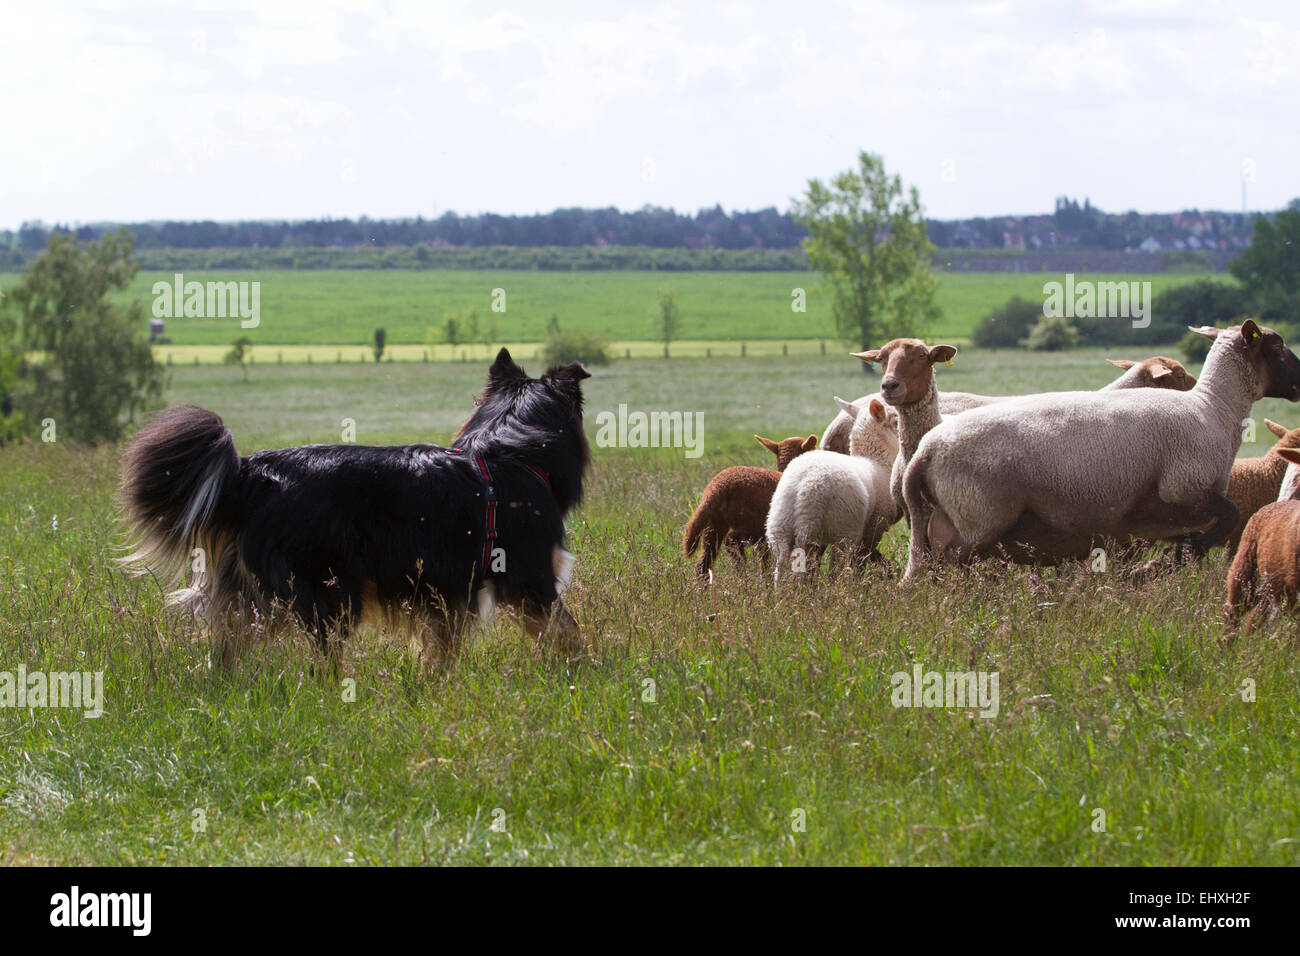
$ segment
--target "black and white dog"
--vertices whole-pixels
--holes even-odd
[[[314,445],[238,455],[231,433],[216,414],[191,405],[169,409],[137,433],[124,452],[121,503],[140,545],[124,562],[134,570],[174,582],[188,571],[189,583],[170,597],[205,617],[219,639],[219,661],[229,665],[253,634],[286,611],[313,632],[322,649],[337,663],[343,637],[370,615],[415,624],[427,653],[444,655],[454,649],[469,614],[484,616],[498,603],[515,608],[525,629],[564,653],[581,650],[581,632],[559,599],[574,560],[564,548],[566,513],[579,502],[590,453],[583,429],[581,381],[590,375],[580,363],[553,367],[540,379],[529,378],[503,347],[491,367],[487,385],[450,449],[423,443],[403,446]]]

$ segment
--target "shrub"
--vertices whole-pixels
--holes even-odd
[[[1021,344],[1031,350],[1056,351],[1074,347],[1079,343],[1079,331],[1063,316],[1042,316]]]
[[[1189,363],[1204,363],[1212,343],[1204,336],[1195,332],[1188,331],[1179,342],[1179,347]]]
[[[603,366],[609,364],[608,343],[597,334],[586,332],[569,332],[557,331],[549,335],[542,348],[542,356],[548,365],[558,365],[578,361],[586,365],[594,365]]]
[[[1043,306],[1017,296],[979,320],[972,333],[972,345],[982,348],[1018,348],[1043,316]]]

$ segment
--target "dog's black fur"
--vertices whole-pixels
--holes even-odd
[[[551,368],[541,379],[530,379],[503,347],[491,367],[487,385],[450,450],[427,444],[386,447],[319,445],[264,451],[240,459],[229,431],[216,414],[192,406],[169,409],[140,431],[125,450],[121,496],[126,517],[142,543],[127,564],[173,578],[202,547],[206,565],[174,599],[205,613],[213,626],[226,632],[221,658],[229,663],[240,631],[283,606],[314,633],[324,650],[336,656],[339,642],[370,611],[415,619],[444,652],[450,648],[485,587],[495,602],[517,608],[526,627],[570,651],[582,645],[576,623],[562,607],[557,592],[556,557],[563,553],[565,514],[580,501],[590,452],[583,430],[581,380],[590,376],[580,363]],[[487,515],[487,487],[476,462],[481,455],[495,483],[498,535],[492,543],[504,561],[483,562]]]

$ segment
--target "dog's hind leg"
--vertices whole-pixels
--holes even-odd
[[[743,571],[745,564],[745,554],[746,542],[733,531],[729,531],[724,539],[724,546],[738,571]]]

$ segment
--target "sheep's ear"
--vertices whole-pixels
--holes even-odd
[[[1290,463],[1300,464],[1300,449],[1294,448],[1278,448],[1277,451],[1279,456]]]
[[[937,345],[929,348],[929,360],[932,365],[942,362],[950,363],[957,353],[957,348],[947,345]]]
[[[814,434],[810,434],[801,444],[801,450],[805,452],[816,449],[818,442],[818,436]]]
[[[1173,371],[1169,367],[1162,365],[1156,365],[1151,370],[1152,379],[1157,381],[1165,377],[1172,375]]]
[[[1258,325],[1252,319],[1246,319],[1241,326],[1241,333],[1244,341],[1252,345],[1257,343],[1262,337],[1262,333]]]
[[[1126,371],[1132,368],[1136,363],[1130,360],[1121,360],[1107,359],[1108,363],[1122,370]]]
[[[777,454],[779,449],[779,443],[773,441],[758,435],[754,435],[754,438],[765,448],[774,454]]]
[[[1276,437],[1281,438],[1285,436],[1288,430],[1283,426],[1266,418],[1265,417],[1264,422],[1269,431],[1271,431]]]
[[[844,413],[848,414],[851,419],[856,419],[859,410],[857,406],[840,398],[835,395],[834,400],[838,406]]]
[[[1212,326],[1200,326],[1202,327],[1188,326],[1189,330],[1205,337],[1212,341],[1216,341],[1219,334],[1219,330]]]
[[[882,359],[882,350],[876,349],[860,352],[850,353],[851,356],[859,359],[864,362],[871,364],[878,364]]]
[[[879,423],[884,424],[886,420],[887,413],[884,405],[876,399],[872,399],[868,406],[868,410],[871,417]]]

